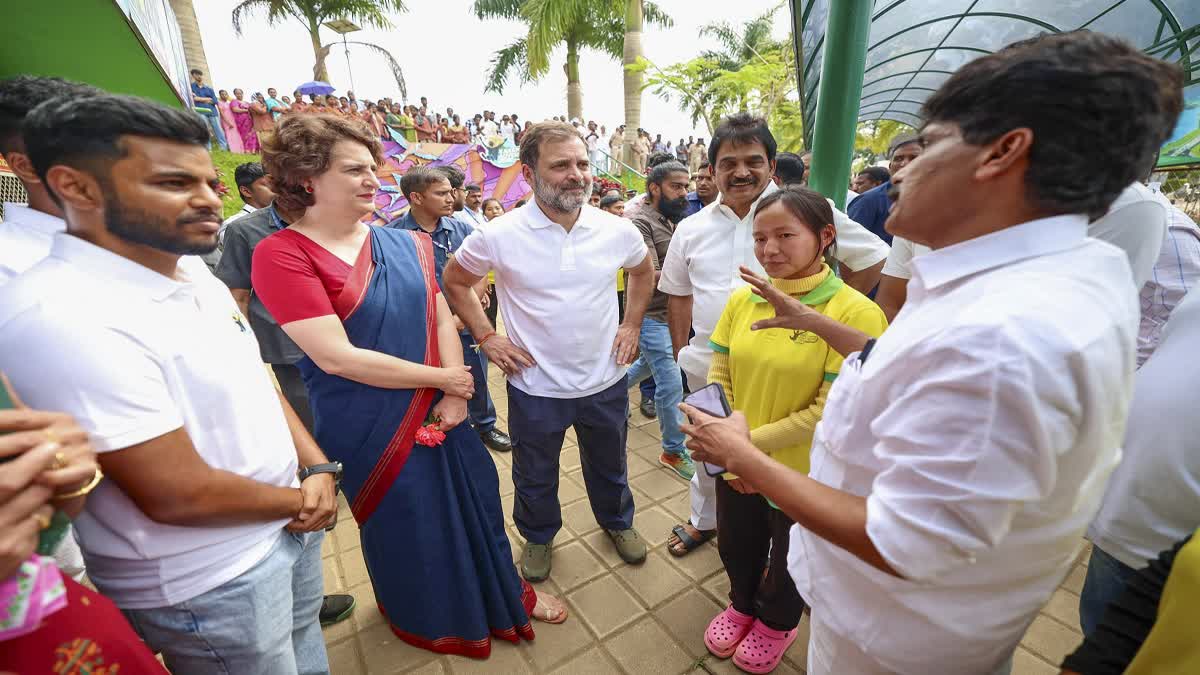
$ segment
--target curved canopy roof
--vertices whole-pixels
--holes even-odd
[[[1083,28],[1120,36],[1157,57],[1180,63],[1187,74],[1190,98],[1200,94],[1200,0],[874,0],[859,117],[860,121],[890,119],[919,127],[921,104],[952,72],[974,58],[992,52],[1012,42],[1047,32],[1062,32]],[[824,41],[830,3],[837,0],[790,0],[797,26],[800,80],[806,135],[811,134],[824,51]]]

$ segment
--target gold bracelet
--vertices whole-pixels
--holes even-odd
[[[57,495],[52,499],[55,501],[62,501],[72,499],[86,495],[95,489],[95,488],[104,477],[102,470],[97,466],[94,475],[87,485],[75,491],[65,494]]]

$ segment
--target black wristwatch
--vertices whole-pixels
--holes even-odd
[[[340,490],[343,474],[343,465],[339,462],[331,462],[329,463],[317,464],[302,468],[298,472],[298,476],[301,483],[314,474],[329,473],[334,474],[335,486],[335,494]]]

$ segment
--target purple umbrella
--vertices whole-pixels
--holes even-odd
[[[300,93],[306,95],[327,95],[335,92],[335,87],[325,82],[317,81],[311,81],[300,85],[295,89]]]

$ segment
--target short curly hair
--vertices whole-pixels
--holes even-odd
[[[377,163],[382,163],[382,143],[364,122],[326,114],[305,115],[285,115],[279,122],[274,135],[267,138],[263,146],[262,162],[271,178],[273,189],[276,194],[276,204],[286,211],[301,211],[314,204],[314,196],[306,191],[304,182],[329,170],[332,148],[338,141],[345,140],[359,142],[369,150]]]

